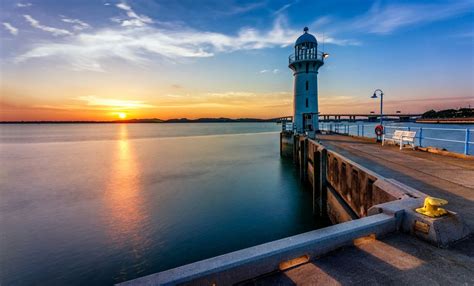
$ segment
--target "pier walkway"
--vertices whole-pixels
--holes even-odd
[[[409,235],[398,233],[387,237],[381,240],[369,240],[360,242],[354,246],[343,248],[295,268],[242,283],[239,285],[322,285],[326,286],[337,285],[474,285],[474,241],[474,237],[464,241],[449,249],[440,249]]]
[[[440,249],[406,234],[399,233],[379,240],[368,239],[353,246],[341,249],[301,266],[244,283],[249,285],[395,285],[405,284],[410,285],[432,284],[437,285],[474,285],[474,240],[472,236],[448,249]],[[392,178],[434,197],[440,197],[449,201],[446,209],[459,213],[473,233],[474,230],[474,160],[454,158],[420,151],[414,151],[408,148],[401,150],[394,146],[382,146],[372,141],[353,137],[338,135],[322,135],[318,138],[322,144],[357,163],[387,178]]]
[[[445,199],[449,202],[445,209],[460,213],[472,231],[474,231],[474,160],[462,159],[404,148],[400,151],[398,147],[391,145],[382,146],[373,141],[340,135],[323,135],[319,137],[322,144],[361,165],[387,178],[392,178],[429,195]]]

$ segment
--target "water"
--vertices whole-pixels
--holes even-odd
[[[469,150],[468,149],[469,154],[474,154],[474,124],[432,124],[405,122],[384,122],[386,132],[390,137],[396,129],[416,131],[415,145],[425,147],[429,146],[444,149],[458,153],[464,153],[465,149],[466,135],[466,129],[470,129]],[[327,129],[332,124],[334,129],[334,124],[349,125],[349,135],[362,135],[362,127],[359,126],[364,124],[364,136],[367,137],[375,138],[374,128],[380,123],[356,122],[325,122],[320,124],[322,128]],[[420,139],[420,129],[422,129],[421,142]],[[341,133],[344,127],[340,126]]]
[[[279,156],[279,126],[273,123],[213,123],[209,124],[75,124],[43,125],[0,125],[0,285],[106,285],[135,278],[195,261],[314,229],[310,192],[303,191],[291,162],[282,161]]]

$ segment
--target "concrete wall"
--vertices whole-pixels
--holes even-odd
[[[394,215],[377,214],[363,219],[331,226],[263,244],[204,260],[165,271],[119,284],[122,285],[231,285],[241,282],[269,273],[280,270],[286,265],[295,266],[293,261],[307,262],[336,249],[348,245],[352,245],[355,239],[371,235],[382,236],[395,231],[399,223]]]
[[[327,216],[334,224],[367,216],[370,208],[376,205],[408,197],[420,198],[423,194],[413,189],[391,181],[346,158],[334,151],[327,149],[316,141],[303,136],[294,136],[292,140],[286,138],[282,145],[292,142],[291,147],[285,147],[285,157],[291,157],[299,169],[301,180],[307,182],[313,194],[313,209],[316,215]],[[288,153],[291,149],[293,154]]]
[[[293,134],[289,132],[281,132],[280,135],[280,155],[283,157],[292,157],[293,155]]]

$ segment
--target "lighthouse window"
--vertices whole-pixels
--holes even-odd
[[[309,90],[309,81],[306,81],[306,90]]]
[[[308,98],[306,98],[306,102],[305,103],[307,109],[309,106]]]

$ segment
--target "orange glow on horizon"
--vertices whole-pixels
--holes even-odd
[[[195,119],[200,118],[252,118],[267,119],[292,115],[292,107],[293,95],[291,91],[279,92],[231,92],[211,93],[201,91],[187,95],[185,89],[180,94],[169,94],[165,91],[161,91],[159,95],[151,96],[147,90],[137,88],[136,95],[133,96],[116,87],[103,90],[94,90],[89,93],[101,95],[82,95],[84,92],[74,90],[70,97],[60,97],[55,95],[40,93],[36,96],[30,96],[35,92],[18,86],[10,87],[0,85],[0,121],[110,121],[116,119],[160,119],[165,120],[179,118]],[[390,113],[399,110],[405,113],[421,113],[431,109],[439,110],[473,105],[472,97],[463,95],[453,97],[440,95],[430,97],[406,98],[392,97],[384,101],[384,110]],[[329,113],[368,113],[372,111],[378,112],[380,103],[365,96],[348,95],[338,92],[330,92],[321,90],[319,98],[319,110],[320,114]]]

